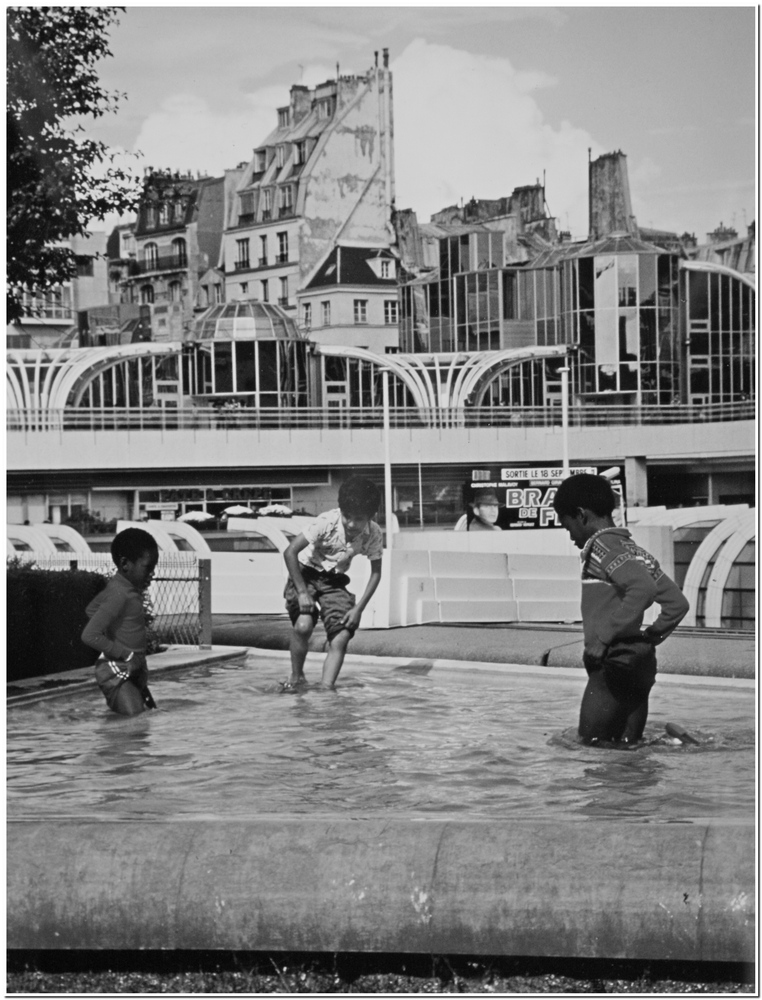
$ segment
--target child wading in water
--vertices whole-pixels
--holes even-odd
[[[95,666],[96,679],[109,707],[119,714],[131,716],[155,706],[147,685],[148,674],[146,656],[147,638],[142,593],[149,585],[158,560],[158,548],[155,539],[147,532],[138,528],[128,528],[116,535],[111,546],[111,554],[117,570],[104,589],[88,605],[86,612],[90,620],[82,634],[82,642],[102,653]]]
[[[340,672],[349,641],[359,625],[362,613],[378,586],[381,576],[383,537],[380,527],[372,519],[380,504],[380,494],[374,483],[356,475],[343,482],[338,495],[338,508],[323,513],[290,543],[284,554],[290,578],[283,593],[293,629],[290,645],[292,673],[282,689],[290,690],[305,682],[303,669],[310,638],[320,614],[328,636],[328,649],[322,672],[322,686],[332,688]],[[366,555],[371,564],[371,574],[359,603],[345,588],[349,581],[346,571],[355,555]]]
[[[580,707],[579,734],[585,742],[610,741],[632,742],[641,738],[647,720],[649,692],[656,679],[656,659],[654,648],[674,630],[690,607],[677,585],[662,571],[656,558],[635,543],[628,529],[614,526],[612,515],[617,500],[609,482],[595,475],[577,474],[562,481],[553,501],[555,511],[576,546],[582,550],[582,613],[584,637],[583,662],[589,676]],[[642,631],[643,613],[655,602],[660,605],[661,612],[654,623]]]

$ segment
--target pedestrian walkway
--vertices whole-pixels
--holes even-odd
[[[496,623],[489,625],[420,625],[389,629],[362,629],[356,633],[349,648],[351,654],[394,657],[406,656],[495,663],[540,665],[550,667],[582,667],[582,632],[580,626],[534,625]],[[756,678],[754,636],[679,628],[657,651],[659,671],[668,673],[715,677]],[[292,626],[285,615],[214,615],[212,637],[216,645],[231,645],[280,650],[288,649]],[[318,652],[323,650],[326,638],[322,625],[317,626],[310,641],[309,651]]]

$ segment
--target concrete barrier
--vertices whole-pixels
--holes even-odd
[[[755,955],[755,833],[752,823],[517,822],[273,817],[247,820],[200,820],[183,818],[156,822],[65,820],[54,823],[10,821],[7,836],[7,947],[14,949],[203,949],[433,953],[752,962]]]

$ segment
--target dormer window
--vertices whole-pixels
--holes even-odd
[[[254,212],[254,192],[245,192],[240,195],[240,209],[239,216],[251,216]]]
[[[262,149],[254,151],[254,163],[253,168],[255,173],[262,173],[266,168],[266,150]]]
[[[183,203],[179,200],[173,203],[173,217],[174,221],[178,222],[182,222],[184,211]]]
[[[279,145],[276,149],[276,162],[278,168],[282,168],[285,163],[285,146]]]
[[[159,225],[165,225],[169,223],[170,207],[167,202],[162,202],[160,207],[159,216]]]
[[[391,262],[388,260],[381,260],[381,279],[388,279],[392,276],[390,272],[391,268]]]
[[[294,144],[294,161],[295,165],[301,165],[305,162],[307,157],[306,148],[306,141],[302,140]]]
[[[288,108],[278,109],[278,128],[284,128],[289,125],[289,115],[290,109]]]

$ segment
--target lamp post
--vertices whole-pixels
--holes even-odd
[[[565,366],[560,369],[561,377],[562,417],[562,466],[564,479],[570,475],[569,465],[568,421],[569,411],[569,367]]]
[[[393,530],[392,525],[392,493],[390,447],[389,381],[389,370],[383,370],[382,376],[383,426],[384,450],[384,487],[386,546],[389,551],[392,547]]]

